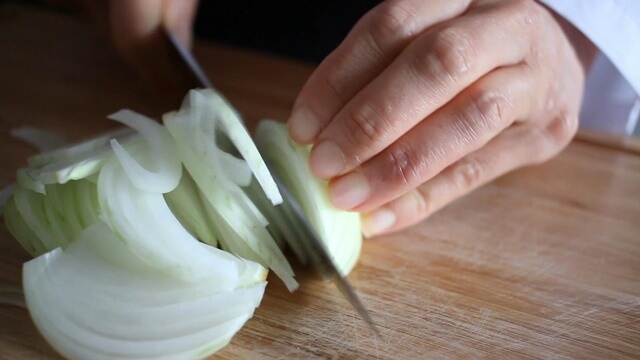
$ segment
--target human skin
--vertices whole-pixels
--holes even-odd
[[[329,196],[335,207],[363,213],[363,232],[368,236],[396,231],[417,223],[457,199],[500,176],[521,167],[545,162],[559,153],[576,133],[586,73],[596,50],[582,34],[550,10],[533,0],[386,0],[370,11],[357,23],[339,47],[320,64],[307,81],[296,100],[288,124],[290,136],[300,144],[312,144],[310,167],[316,176],[329,181]],[[191,28],[197,0],[112,0],[108,2],[109,12],[108,30],[117,50],[145,80],[159,82],[163,64],[158,58],[161,40],[158,29],[164,26],[175,32],[187,43],[191,42]],[[148,67],[152,56],[158,68]]]
[[[299,94],[288,124],[292,138],[300,143],[313,145],[310,157],[310,167],[316,176],[330,181],[329,192],[333,204],[343,209],[364,213],[364,232],[369,236],[401,229],[418,222],[455,200],[501,175],[523,166],[544,162],[559,153],[576,134],[586,72],[595,50],[581,34],[546,8],[532,0],[396,0],[385,2],[363,17],[339,47],[318,67]]]

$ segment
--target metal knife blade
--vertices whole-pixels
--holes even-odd
[[[313,267],[327,281],[333,281],[339,290],[375,334],[379,338],[379,333],[367,310],[362,303],[349,281],[340,273],[315,229],[304,214],[300,205],[276,173],[272,171],[272,175],[283,197],[283,213],[293,222],[299,225],[300,235],[297,241],[301,244]],[[181,41],[170,32],[165,30],[166,36],[171,46],[175,60],[183,72],[187,71],[191,76],[194,88],[213,88],[212,84],[191,52],[183,45]]]

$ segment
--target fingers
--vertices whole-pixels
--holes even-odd
[[[302,90],[294,106],[291,117],[288,123],[291,137],[300,143],[310,143],[346,103],[360,90],[389,65],[405,46],[426,29],[440,22],[457,16],[464,12],[471,0],[400,0],[398,1],[386,1],[375,8],[359,21],[344,41],[318,68],[310,78]]]
[[[184,95],[184,79],[177,73],[168,56],[167,44],[163,27],[177,35],[186,45],[191,43],[191,29],[198,2],[197,0],[170,0],[166,1],[150,0],[111,0],[110,5],[110,11],[109,15],[112,40],[116,49],[149,87],[155,91],[170,96],[169,99],[173,99],[174,95],[180,98]]]
[[[403,134],[449,101],[461,91],[495,68],[515,64],[521,61],[529,50],[528,42],[529,34],[525,26],[513,20],[513,14],[501,7],[491,14],[489,22],[483,10],[472,9],[463,16],[450,20],[427,31],[409,45],[387,69],[364,88],[338,113],[318,137],[310,156],[310,166],[316,176],[327,179],[346,173],[386,148]]]
[[[185,44],[189,47],[191,47],[192,39],[192,29],[198,3],[198,0],[165,0],[165,4],[163,16],[163,21],[166,28],[174,34]]]
[[[191,44],[191,29],[198,2],[197,0],[167,0],[163,1],[153,0],[110,0],[110,17],[113,41],[118,49],[127,57],[134,57],[139,55],[139,48],[151,47],[161,42],[160,32],[163,26],[174,33],[186,44]]]
[[[368,211],[400,196],[435,176],[448,166],[470,153],[480,148],[518,119],[528,119],[538,108],[537,104],[532,102],[538,91],[535,80],[529,67],[521,65],[494,70],[464,91],[451,102],[426,119],[421,122],[388,148],[355,170],[331,182],[329,188],[329,196],[335,206],[347,210]]]
[[[163,16],[162,1],[152,0],[112,0],[110,4],[110,19],[114,44],[124,57],[134,62],[139,61],[145,54],[140,52],[140,49],[148,48],[158,42],[158,30],[162,24]]]
[[[413,190],[375,210],[363,216],[363,233],[368,237],[399,230],[417,223],[457,199],[500,176],[520,167],[543,161],[551,157],[559,148],[539,132],[532,131],[530,124],[518,124],[506,130],[481,149],[461,159],[430,180]]]

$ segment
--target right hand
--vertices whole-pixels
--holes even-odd
[[[163,33],[165,28],[173,33],[185,44],[190,48],[192,41],[192,27],[198,4],[197,0],[79,0],[81,6],[89,15],[99,28],[106,34],[118,53],[135,72],[145,85],[153,91],[165,95],[178,95],[172,93],[172,89],[180,89],[183,81],[170,60],[167,49],[168,45]],[[181,94],[179,100],[185,95]]]

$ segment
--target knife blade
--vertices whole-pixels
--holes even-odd
[[[368,312],[350,282],[338,270],[326,247],[313,226],[307,218],[298,202],[275,172],[270,171],[283,197],[282,210],[288,220],[297,224],[298,236],[295,240],[299,242],[313,267],[325,280],[333,282],[341,293],[348,301],[377,337],[381,337],[379,332]],[[179,39],[166,29],[164,32],[170,45],[173,60],[183,73],[188,73],[194,88],[207,88],[214,89],[211,82],[195,57]]]

